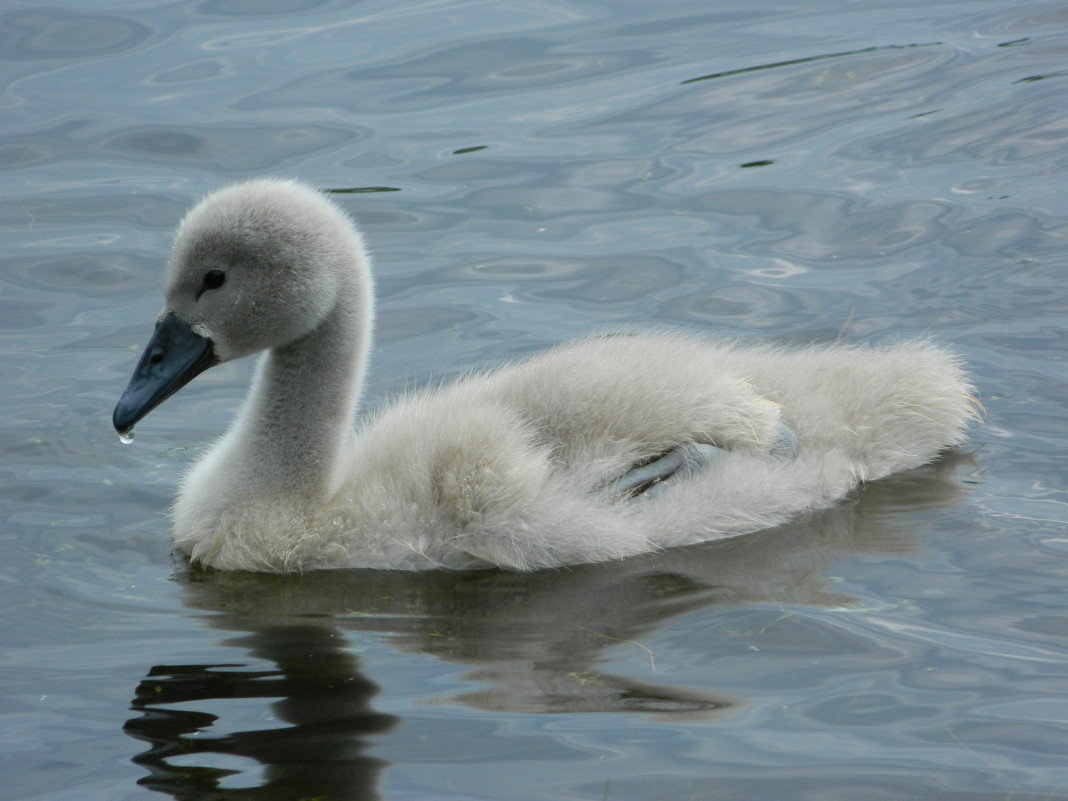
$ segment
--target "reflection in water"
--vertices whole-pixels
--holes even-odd
[[[138,687],[132,707],[142,715],[127,722],[125,733],[151,744],[151,748],[133,759],[151,773],[138,784],[182,798],[347,799],[372,799],[382,761],[363,754],[366,737],[392,729],[397,718],[372,711],[369,700],[379,689],[359,674],[355,659],[330,626],[268,625],[228,644],[246,647],[251,656],[276,662],[278,670],[250,670],[241,665],[158,665]],[[219,716],[196,709],[216,700],[278,698],[270,707],[274,717],[289,724],[285,726],[211,736]],[[258,788],[220,790],[220,783],[238,770],[188,765],[190,755],[207,753],[252,759],[266,767]],[[169,762],[176,757],[184,758],[180,766]]]
[[[206,619],[219,630],[248,633],[225,644],[246,649],[250,657],[275,663],[278,670],[257,670],[241,665],[161,665],[139,687],[132,707],[141,714],[126,724],[127,733],[152,745],[134,760],[151,772],[141,783],[179,798],[372,799],[383,762],[364,753],[372,737],[390,730],[399,719],[372,711],[371,700],[379,689],[360,674],[358,662],[347,645],[345,631],[388,633],[391,647],[469,666],[472,689],[433,700],[436,705],[461,704],[474,709],[546,713],[640,713],[713,722],[740,702],[704,691],[601,673],[595,666],[609,646],[643,647],[640,640],[677,615],[717,605],[774,604],[843,606],[852,600],[830,590],[823,576],[836,559],[855,553],[907,553],[915,548],[910,514],[955,503],[964,490],[954,476],[954,458],[870,485],[851,502],[773,531],[606,564],[527,574],[497,571],[416,573],[352,570],[282,576],[194,569],[180,575],[188,607],[213,613]],[[211,737],[213,727],[222,724],[218,700],[275,698],[270,711],[288,726]],[[203,763],[220,764],[210,754],[252,758],[266,767],[260,786],[220,791],[220,782],[238,770],[189,766],[190,755],[205,755]]]
[[[810,63],[830,59],[868,54],[888,50],[899,50],[922,47],[940,46],[941,42],[929,42],[898,45],[873,46],[855,50],[798,58],[754,66],[733,69],[699,76],[681,81],[683,85],[759,71]]]

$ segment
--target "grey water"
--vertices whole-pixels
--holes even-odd
[[[1053,2],[869,0],[755,1],[522,0],[265,0],[13,2],[0,9],[0,549],[0,799],[75,799],[607,799],[1055,801],[1068,798],[1068,511],[1068,367],[1068,6]],[[219,184],[260,173],[300,177],[331,190],[361,222],[377,262],[381,311],[368,406],[423,383],[609,326],[677,327],[742,339],[882,344],[920,335],[955,348],[969,363],[985,413],[966,449],[930,467],[869,485],[839,507],[754,536],[610,564],[526,575],[345,571],[280,577],[195,570],[172,553],[165,512],[185,465],[227,425],[251,373],[246,361],[210,370],[139,425],[136,442],[121,446],[108,419],[160,307],[160,280],[174,226],[189,203]]]

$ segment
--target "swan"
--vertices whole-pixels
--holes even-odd
[[[358,422],[356,415],[371,343],[374,314],[371,263],[358,228],[329,197],[298,181],[261,177],[207,194],[180,221],[165,279],[165,302],[149,342],[113,412],[113,425],[122,436],[164,400],[210,366],[261,352],[247,398],[229,429],[186,475],[172,510],[174,542],[192,561],[223,570],[287,572],[359,567],[399,569],[497,567],[528,570],[619,559],[640,553],[759,531],[839,501],[860,483],[922,465],[962,442],[976,403],[959,358],[927,340],[877,348],[838,345],[796,348],[717,341],[675,332],[626,332],[569,342],[496,370],[475,372],[451,384],[412,393]]]

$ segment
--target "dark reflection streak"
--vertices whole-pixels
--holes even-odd
[[[374,712],[369,702],[379,689],[359,673],[352,655],[343,649],[344,640],[331,626],[309,625],[269,626],[229,643],[246,648],[251,655],[276,662],[278,670],[250,670],[241,665],[210,665],[156,666],[138,687],[131,707],[142,714],[126,723],[124,732],[152,746],[132,760],[150,772],[138,784],[183,799],[288,799],[309,798],[362,800],[376,798],[377,775],[386,763],[363,754],[368,736],[390,730],[397,720],[392,716]],[[180,703],[259,698],[278,698],[271,706],[276,717],[293,725],[212,736],[211,729],[219,719],[215,714],[165,707]],[[250,758],[266,766],[264,780],[253,788],[219,788],[224,777],[243,771],[200,766],[174,765],[167,761],[183,755],[214,753]]]
[[[867,48],[782,61],[769,64],[724,71],[701,76],[681,81],[681,85],[764,70],[814,62],[829,59],[890,50],[901,50],[924,47],[940,46],[943,42],[932,42],[930,43],[917,43],[901,45],[874,46]]]
[[[1061,71],[1039,75],[1030,76],[1013,81],[1013,84],[1035,82],[1051,78],[1062,77],[1068,76],[1068,72]]]
[[[321,190],[327,193],[338,194],[376,193],[401,191],[400,188],[379,186],[373,187],[362,187],[325,189]]]

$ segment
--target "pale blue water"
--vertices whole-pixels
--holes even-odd
[[[314,0],[42,3],[15,0],[0,9],[0,448],[1,452],[0,797],[27,801],[143,798],[158,791],[180,799],[792,799],[1068,799],[1068,538],[1065,534],[1068,166],[1068,10],[1063,3],[945,2],[673,2],[334,2]],[[191,201],[227,180],[264,173],[298,176],[334,189],[363,224],[380,272],[381,324],[372,380],[372,405],[410,385],[616,323],[666,325],[794,341],[886,342],[919,334],[953,346],[968,359],[988,415],[966,457],[868,487],[844,507],[770,533],[618,564],[526,576],[350,572],[283,577],[192,572],[171,554],[164,511],[189,457],[225,427],[249,376],[249,363],[214,369],[153,413],[129,448],[119,445],[108,419],[160,304],[159,284],[173,226]]]

